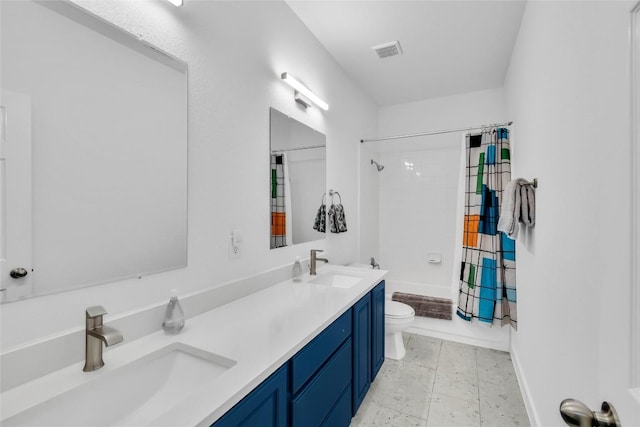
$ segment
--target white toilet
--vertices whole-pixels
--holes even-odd
[[[404,357],[406,353],[401,332],[408,328],[414,320],[415,312],[413,308],[406,304],[386,299],[385,304],[385,357],[391,359],[400,360]]]

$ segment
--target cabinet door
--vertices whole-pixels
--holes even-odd
[[[371,381],[371,293],[368,293],[353,306],[353,379],[352,402],[352,413],[354,416],[358,409],[369,389]]]
[[[291,409],[291,422],[293,427],[306,427],[319,426],[325,418],[329,415],[345,389],[352,380],[352,341],[350,337],[312,379],[292,400]]]
[[[285,364],[224,415],[224,416],[214,423],[212,427],[286,427],[288,422],[288,397],[287,393],[288,373],[288,364]]]
[[[322,421],[321,427],[348,427],[350,424],[352,416],[351,411],[351,383],[349,383],[327,417]]]
[[[383,279],[371,292],[372,302],[372,328],[371,326],[372,348],[371,382],[374,380],[384,361],[385,337],[385,283]]]

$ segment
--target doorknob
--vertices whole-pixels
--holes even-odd
[[[26,269],[22,268],[16,268],[10,271],[10,276],[15,279],[21,278],[26,276],[28,273]]]
[[[575,427],[622,427],[614,407],[606,401],[602,403],[601,412],[596,411],[592,411],[583,403],[574,399],[566,399],[561,402],[560,409],[561,416],[567,425]]]

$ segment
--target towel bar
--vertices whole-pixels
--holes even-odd
[[[529,181],[525,184],[530,185],[534,188],[537,188],[538,184],[538,179],[536,178],[534,178],[533,181]]]

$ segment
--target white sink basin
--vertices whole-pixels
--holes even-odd
[[[310,280],[310,283],[325,285],[340,288],[350,288],[363,279],[364,277],[343,273],[332,272],[321,275],[314,279]]]
[[[99,375],[79,386],[1,422],[3,426],[103,426],[146,425],[157,419],[173,405],[188,397],[188,393],[200,385],[220,375],[237,363],[232,360],[180,343],[174,343],[131,362],[113,371]]]

